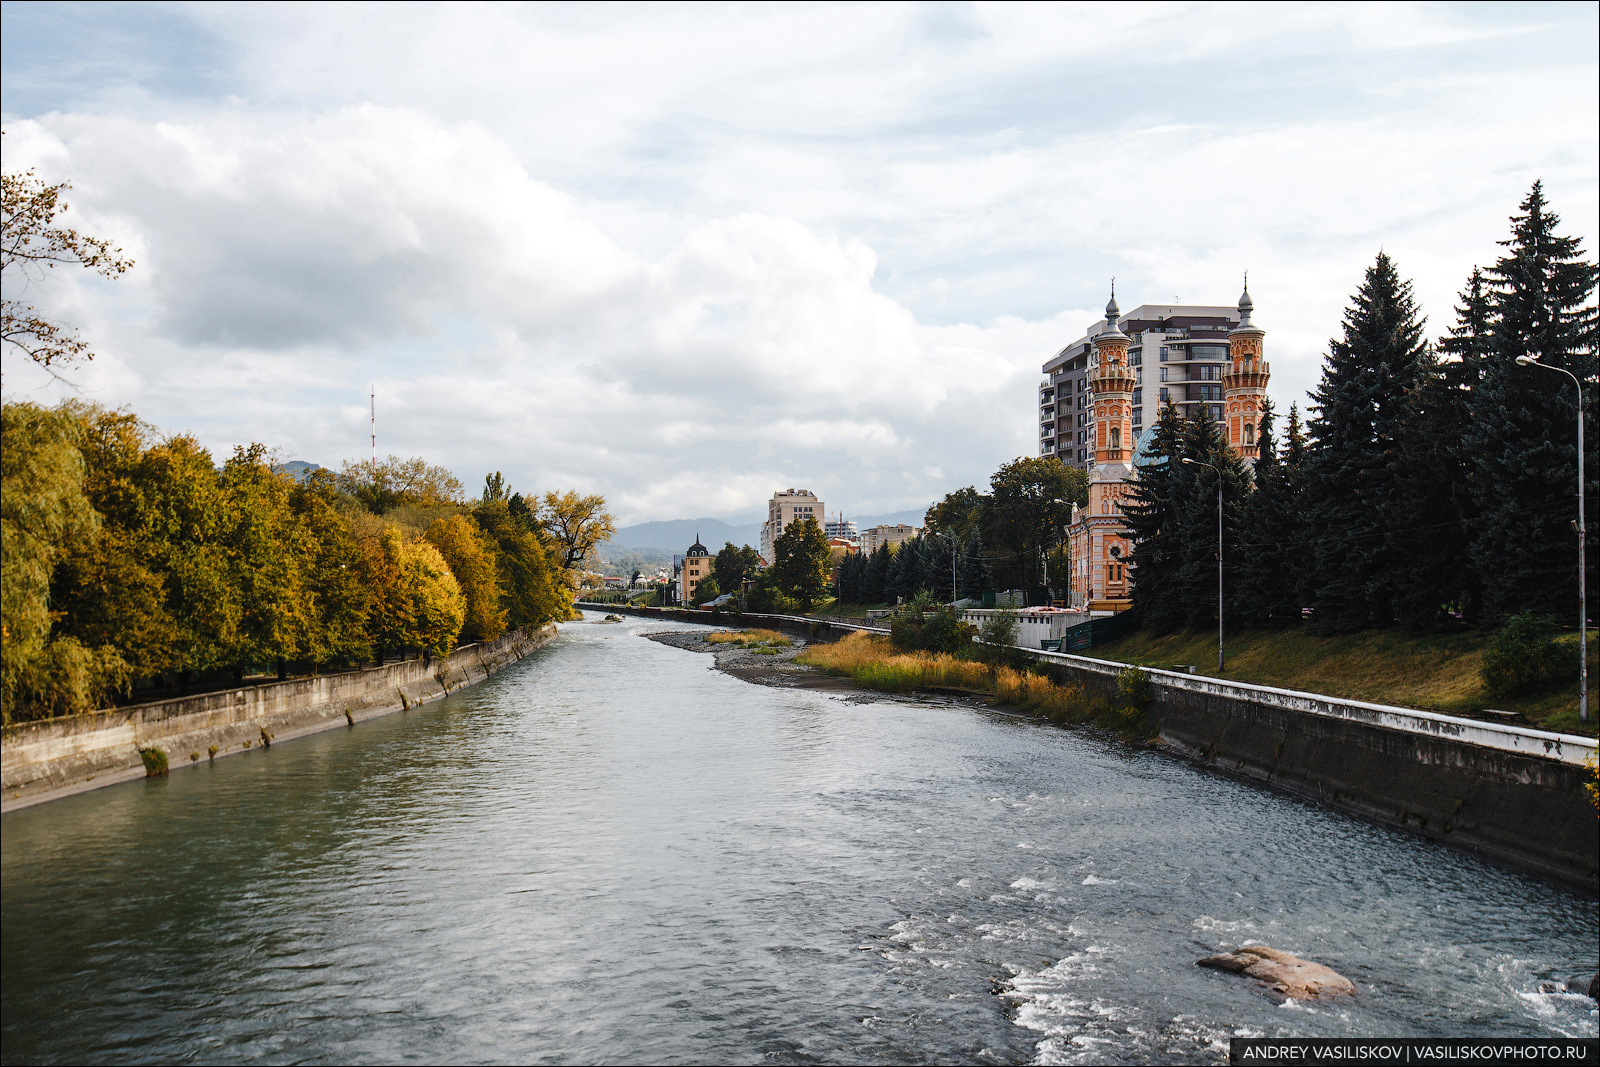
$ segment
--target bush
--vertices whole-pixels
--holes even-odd
[[[1131,666],[1118,673],[1116,681],[1116,703],[1118,708],[1141,713],[1146,710],[1149,700],[1150,675],[1138,666]]]
[[[145,768],[147,777],[160,777],[167,776],[169,772],[169,762],[167,753],[159,748],[149,747],[138,750]]]
[[[1485,651],[1481,673],[1486,688],[1495,695],[1506,696],[1527,692],[1576,671],[1576,664],[1564,662],[1569,658],[1556,640],[1557,628],[1553,618],[1543,614],[1521,613],[1508,619],[1504,627],[1492,637]]]

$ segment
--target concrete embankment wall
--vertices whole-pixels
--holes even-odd
[[[1203,765],[1257,780],[1594,893],[1600,893],[1600,827],[1583,787],[1590,777],[1584,763],[1596,757],[1594,739],[1169,671],[1150,670],[1149,726],[1168,748]],[[1110,697],[1125,663],[1030,650],[1061,681],[1082,686],[1090,695]],[[737,623],[775,628],[815,640],[834,640],[855,628],[886,632],[880,628],[786,616],[744,615]],[[703,623],[734,623],[737,617],[714,618],[707,612],[634,609],[625,613]]]
[[[383,715],[437,699],[482,679],[549,643],[557,635],[554,623],[533,632],[516,631],[495,641],[459,648],[444,660],[426,664],[420,658],[357,671],[290,680],[6,726],[0,748],[0,810],[6,811],[146,775],[140,749],[156,748],[166,752],[171,769]]]

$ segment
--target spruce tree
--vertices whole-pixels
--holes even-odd
[[[1275,432],[1275,411],[1269,399],[1264,403],[1258,429],[1258,457],[1252,470],[1255,486],[1246,503],[1239,548],[1238,617],[1243,626],[1264,629],[1283,629],[1298,625],[1301,617],[1298,562],[1301,534],[1298,470],[1279,452]],[[1299,438],[1297,411],[1291,408],[1291,438]]]
[[[1470,553],[1483,585],[1484,621],[1493,627],[1513,613],[1536,610],[1567,620],[1577,614],[1575,522],[1577,517],[1576,450],[1577,394],[1572,379],[1553,371],[1518,365],[1519,357],[1571,372],[1592,393],[1596,370],[1597,319],[1592,303],[1598,270],[1586,260],[1579,239],[1557,235],[1559,218],[1548,210],[1540,182],[1536,183],[1512,220],[1512,236],[1501,244],[1509,250],[1488,271],[1488,340],[1472,401],[1467,443],[1474,457],[1473,497],[1481,513]],[[1600,483],[1600,471],[1590,465],[1584,490],[1592,500]],[[1588,441],[1595,441],[1595,405],[1586,411]],[[1594,552],[1593,522],[1588,550]]]
[[[1309,564],[1306,593],[1313,609],[1312,628],[1322,634],[1349,632],[1392,621],[1397,587],[1397,557],[1385,530],[1401,507],[1398,467],[1399,436],[1408,411],[1408,396],[1428,370],[1428,350],[1410,282],[1401,279],[1391,259],[1380,251],[1344,315],[1342,339],[1331,340],[1320,384],[1313,394],[1315,414],[1309,425],[1312,441],[1306,473]]]
[[[1228,623],[1236,625],[1241,594],[1238,540],[1251,484],[1251,474],[1227,442],[1223,426],[1213,418],[1209,405],[1199,404],[1184,429],[1183,457],[1195,463],[1182,465],[1190,477],[1178,481],[1174,498],[1179,539],[1179,560],[1176,577],[1177,594],[1185,625],[1195,629],[1213,626],[1217,620],[1218,475],[1222,478],[1222,513],[1224,608]]]
[[[1183,452],[1183,419],[1170,401],[1162,405],[1148,452],[1151,459],[1137,469],[1129,501],[1124,508],[1125,520],[1135,544],[1131,557],[1132,599],[1143,626],[1157,633],[1169,633],[1183,626],[1183,614],[1177,596],[1177,570],[1180,558],[1175,499],[1180,484],[1193,479],[1180,462]]]
[[[887,590],[889,573],[892,563],[892,554],[886,544],[881,544],[871,553],[870,561],[863,590],[863,603],[883,603],[891,598]]]
[[[1457,310],[1457,323],[1437,347],[1450,358],[1435,363],[1407,397],[1408,413],[1402,424],[1395,470],[1400,497],[1388,529],[1389,546],[1396,558],[1395,620],[1417,633],[1454,629],[1458,616],[1469,621],[1476,617],[1482,596],[1476,569],[1468,563],[1478,515],[1471,488],[1473,456],[1465,441],[1471,429],[1470,401],[1487,351],[1490,310],[1481,272],[1475,267]]]
[[[958,564],[958,592],[962,598],[978,598],[990,589],[991,578],[981,534],[975,522],[971,531],[963,544]]]

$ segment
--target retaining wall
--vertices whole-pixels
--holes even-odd
[[[368,669],[271,683],[6,726],[0,744],[0,810],[7,811],[146,775],[140,749],[156,748],[166,752],[171,769],[383,715],[437,699],[484,678],[550,642],[557,634],[554,623],[532,633],[517,631],[493,642],[462,647],[442,661],[409,660]]]
[[[1595,894],[1600,892],[1600,834],[1595,809],[1585,795],[1586,761],[1596,759],[1595,739],[1170,671],[1150,669],[1149,723],[1165,747],[1201,764],[1246,777],[1542,875]],[[778,615],[713,616],[710,612],[632,608],[625,613],[715,624],[762,625],[826,642],[856,629],[887,633],[879,627]],[[1057,680],[1080,685],[1092,696],[1111,697],[1124,663],[1068,654],[1023,650],[1047,664]]]

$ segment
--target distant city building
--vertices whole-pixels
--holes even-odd
[[[1139,428],[1134,425],[1139,380],[1132,363],[1133,339],[1119,328],[1120,319],[1114,293],[1099,333],[1094,339],[1096,353],[1088,379],[1086,413],[1090,416],[1085,441],[1093,453],[1086,508],[1074,508],[1068,531],[1068,551],[1071,567],[1069,602],[1085,611],[1115,611],[1128,607],[1132,580],[1130,559],[1133,543],[1122,515],[1135,477],[1135,463],[1148,461],[1137,453]],[[1219,400],[1213,417],[1222,425],[1230,447],[1247,463],[1253,464],[1259,453],[1257,430],[1271,367],[1263,358],[1264,331],[1251,323],[1253,304],[1246,288],[1239,301],[1234,327],[1226,334],[1228,361],[1218,378]]]
[[[684,554],[678,574],[678,601],[686,606],[691,605],[695,590],[700,583],[711,575],[714,558],[698,539]]]
[[[882,525],[869,528],[862,534],[861,551],[870,554],[880,545],[896,545],[916,537],[921,533],[921,528],[903,524]]]
[[[813,518],[821,525],[825,520],[825,510],[823,502],[809,490],[791,488],[774,493],[769,503],[769,515],[761,530],[760,556],[770,565],[776,561],[774,546],[790,523],[797,519],[803,522],[807,518]]]
[[[859,542],[860,537],[857,525],[854,521],[841,518],[824,522],[824,533],[830,539],[839,538],[853,542]]]
[[[1211,404],[1213,417],[1222,422],[1230,353],[1230,331],[1239,324],[1239,313],[1234,307],[1175,305],[1141,305],[1112,324],[1129,339],[1125,358],[1132,377],[1130,424],[1135,435],[1155,423],[1161,403],[1170,399],[1186,419],[1198,404]],[[1042,366],[1044,380],[1038,389],[1040,455],[1057,455],[1063,463],[1087,469],[1094,463],[1092,400],[1088,382],[1099,358],[1097,341],[1109,324],[1104,318]]]

